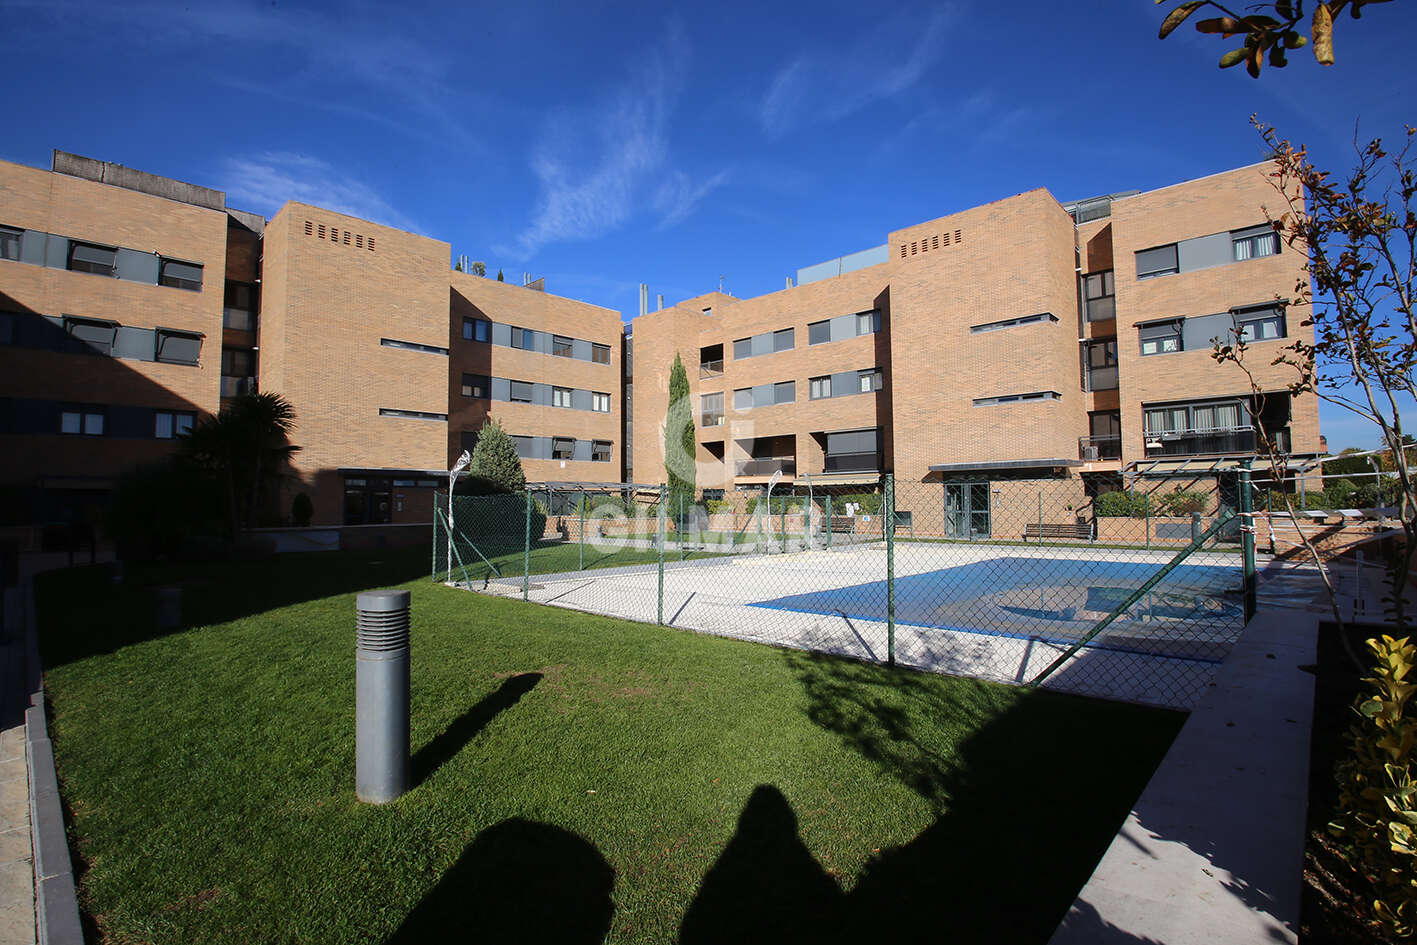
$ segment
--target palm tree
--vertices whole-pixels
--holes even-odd
[[[240,527],[244,503],[245,521],[248,528],[255,524],[267,483],[283,462],[301,448],[289,442],[295,426],[295,410],[288,400],[273,392],[240,395],[228,401],[218,415],[196,424],[191,431],[182,437],[181,456],[189,464],[217,475],[221,480],[226,494],[231,533],[234,538]]]

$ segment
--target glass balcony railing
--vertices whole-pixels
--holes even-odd
[[[255,377],[222,376],[220,397],[234,397],[250,393],[255,393],[257,389]]]
[[[1191,455],[1233,453],[1253,453],[1257,447],[1257,438],[1253,427],[1228,430],[1197,430],[1157,433],[1148,432],[1145,436],[1145,453],[1146,457],[1177,455]]]
[[[1084,461],[1117,460],[1121,458],[1121,434],[1106,435],[1083,436],[1079,438],[1079,458]]]
[[[785,476],[795,476],[795,457],[782,457],[780,458],[760,458],[747,461],[742,461],[735,464],[735,476],[769,476],[779,471]]]
[[[723,360],[714,360],[716,361],[701,362],[699,366],[699,374],[700,378],[709,378],[719,376],[724,373]]]
[[[1087,371],[1087,391],[1111,390],[1118,389],[1118,369],[1116,365],[1104,367],[1090,367]]]
[[[1085,301],[1085,308],[1086,320],[1090,322],[1105,321],[1115,319],[1115,296],[1104,296],[1098,298]]]
[[[255,328],[255,317],[253,311],[232,307],[225,307],[223,311],[223,327],[252,332]]]

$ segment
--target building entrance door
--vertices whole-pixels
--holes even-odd
[[[990,490],[988,482],[951,482],[945,484],[945,513],[946,533],[948,537],[967,540],[986,539],[990,536]]]

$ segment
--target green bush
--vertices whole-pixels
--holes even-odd
[[[802,511],[805,506],[806,499],[802,497],[772,497],[769,509],[763,496],[753,496],[748,499],[747,512],[751,514],[755,513],[760,506],[768,510],[770,514],[797,513]]]
[[[1417,931],[1417,781],[1413,777],[1414,748],[1417,744],[1417,718],[1404,711],[1415,685],[1407,680],[1417,662],[1417,645],[1385,635],[1366,642],[1376,659],[1373,676],[1364,680],[1372,686],[1371,694],[1359,697],[1354,708],[1359,720],[1349,731],[1350,756],[1338,766],[1340,817],[1329,826],[1332,832],[1348,841],[1361,871],[1373,884],[1375,915],[1394,939],[1405,939]]]
[[[856,493],[833,496],[831,500],[832,514],[837,515],[844,514],[844,509],[848,503],[856,503],[859,507],[859,514],[879,514],[883,501],[883,496],[879,493]]]
[[[1100,494],[1095,498],[1093,504],[1097,517],[1142,517],[1146,514],[1145,497],[1122,491],[1113,491]]]
[[[1329,480],[1325,485],[1324,494],[1325,508],[1342,508],[1349,507],[1353,500],[1354,494],[1358,489],[1358,485],[1350,479]]]
[[[1183,491],[1179,489],[1171,493],[1155,495],[1152,500],[1153,504],[1153,514],[1168,516],[1186,516],[1207,511],[1212,499],[1207,493],[1193,491]]]
[[[732,503],[727,500],[717,500],[712,499],[706,500],[704,504],[709,514],[716,514],[722,512],[730,512],[733,510]]]

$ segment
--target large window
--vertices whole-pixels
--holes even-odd
[[[1083,276],[1083,288],[1085,315],[1087,321],[1101,321],[1115,319],[1115,290],[1113,269],[1100,272],[1090,274]]]
[[[794,329],[789,328],[776,331],[772,334],[774,352],[779,352],[793,349],[795,334]]]
[[[1266,225],[1235,232],[1231,234],[1235,261],[1239,261],[1275,255],[1279,252],[1278,234],[1270,226]]]
[[[554,335],[552,341],[552,354],[561,357],[573,357],[573,339],[564,336]]]
[[[879,367],[858,372],[858,384],[860,392],[867,393],[881,390],[883,385],[883,374]]]
[[[69,350],[85,353],[111,356],[118,326],[116,323],[104,320],[67,317],[63,319],[65,331],[69,338]]]
[[[161,262],[159,280],[160,285],[192,291],[200,291],[203,283],[203,265],[171,259],[163,258]]]
[[[1151,406],[1144,407],[1145,448],[1148,455],[1204,454],[1253,451],[1257,442],[1248,406],[1238,399],[1226,400]]]
[[[568,408],[572,407],[572,399],[573,395],[571,389],[560,387],[553,387],[552,392],[552,406]]]
[[[194,366],[198,364],[202,344],[203,336],[198,333],[159,328],[156,332],[156,361]]]
[[[872,471],[879,469],[880,463],[879,439],[876,429],[826,433],[824,472]]]
[[[1182,331],[1182,321],[1176,320],[1139,326],[1140,344],[1140,352],[1143,356],[1178,352],[1183,350]]]
[[[592,392],[591,397],[591,409],[596,412],[610,413],[611,408],[611,396],[609,393],[597,392]]]
[[[255,286],[249,283],[229,282],[225,285],[223,317],[223,327],[246,331],[252,331],[255,327],[254,313],[256,308],[257,295]]]
[[[725,423],[724,406],[724,394],[720,392],[701,395],[701,426],[706,427],[721,426]]]
[[[462,336],[464,340],[480,342],[490,342],[490,323],[483,319],[463,318]]]
[[[73,242],[70,246],[67,266],[68,270],[111,276],[116,274],[116,249],[87,243]]]
[[[1287,337],[1286,324],[1284,314],[1279,308],[1272,306],[1236,311],[1235,316],[1240,338],[1246,343],[1278,339]]]
[[[814,345],[880,332],[883,317],[878,309],[813,322],[808,325],[808,345]]]
[[[1091,391],[1118,389],[1117,349],[1115,340],[1087,342],[1085,346],[1086,370],[1086,390]]]
[[[463,397],[478,399],[487,399],[490,395],[490,389],[489,378],[485,375],[469,373],[463,373],[461,381],[461,393]]]
[[[239,377],[253,377],[255,373],[255,351],[248,349],[226,348],[222,350],[221,361],[221,372],[222,376]]]
[[[1178,272],[1178,266],[1177,245],[1175,243],[1142,251],[1136,253],[1137,279],[1144,279]]]
[[[611,441],[596,440],[592,442],[591,459],[592,462],[609,462],[611,459],[612,445]]]
[[[95,406],[69,405],[61,409],[60,433],[68,435],[104,436],[105,418],[103,408]]]
[[[509,401],[519,403],[531,403],[533,399],[533,386],[530,382],[516,381],[514,380],[509,382]]]
[[[611,351],[608,345],[592,343],[592,361],[596,363],[609,364],[611,359]]]
[[[552,440],[552,459],[557,460],[573,460],[575,439],[566,437],[554,437]]]
[[[786,381],[773,384],[759,385],[752,388],[738,389],[734,391],[734,409],[738,411],[746,411],[754,408],[793,403],[795,399],[795,381]]]
[[[19,261],[22,231],[16,228],[0,226],[0,260],[8,260]]]
[[[511,329],[511,347],[532,351],[536,349],[536,331],[513,326]]]
[[[195,423],[195,414],[190,412],[155,411],[155,419],[154,436],[159,439],[169,439],[189,433]]]
[[[534,448],[534,438],[529,436],[517,435],[513,435],[512,438],[518,457],[524,459],[533,458]]]
[[[832,377],[830,375],[810,378],[810,400],[829,398],[832,396]]]

